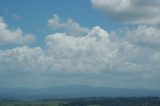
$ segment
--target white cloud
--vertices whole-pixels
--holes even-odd
[[[158,28],[154,27],[150,27],[143,25],[145,26],[138,26],[138,28],[133,30],[128,30],[126,34],[127,34],[126,39],[133,43],[143,46],[158,47],[160,46],[160,30]]]
[[[46,42],[49,48],[49,52],[50,54],[54,54],[57,59],[58,57],[58,61],[61,60],[60,62],[62,62],[60,68],[63,68],[60,70],[76,71],[76,70],[89,72],[93,73],[98,71],[96,70],[102,71],[106,68],[108,67],[108,69],[110,68],[112,63],[110,62],[115,58],[114,54],[115,55],[117,50],[116,45],[109,41],[108,34],[108,33],[99,27],[94,27],[86,36],[76,37],[73,36],[69,36],[65,33],[58,33],[51,35],[50,35],[46,38]],[[96,67],[93,66],[97,65],[96,66]]]
[[[124,23],[139,24],[146,24],[155,25],[160,24],[160,13],[159,15],[160,7],[160,1],[156,0],[111,0],[91,0],[92,5],[97,9],[102,11],[108,15],[111,19]]]
[[[160,65],[159,56],[159,48],[156,49],[145,46],[155,42],[151,40],[157,40],[157,38],[149,40],[148,37],[151,38],[152,34],[156,34],[158,30],[154,27],[139,26],[135,29],[129,30],[126,31],[123,37],[119,38],[116,36],[120,36],[118,34],[114,36],[98,26],[96,26],[89,31],[85,36],[70,36],[66,33],[55,33],[47,36],[45,40],[47,48],[38,47],[32,48],[25,46],[12,49],[4,50],[0,50],[0,77],[2,80],[6,79],[2,76],[10,76],[10,78],[23,79],[21,85],[22,86],[36,86],[37,82],[42,81],[46,82],[44,84],[38,85],[40,87],[53,85],[64,84],[89,84],[103,86],[107,84],[108,86],[117,87],[135,87],[155,88],[159,89],[160,87],[157,80],[159,80],[160,75],[159,72],[159,63]],[[141,45],[136,42],[132,42],[136,39],[131,37],[136,34],[138,40],[141,34],[144,36],[145,41],[140,38],[146,45]],[[134,86],[131,84],[133,81],[136,85]],[[9,84],[14,82],[14,80],[7,83]],[[153,83],[151,87],[149,83]],[[129,40],[133,38],[133,41]],[[27,81],[24,84],[23,81]],[[15,86],[17,86],[15,82]]]
[[[3,22],[5,21],[2,19],[4,18],[0,17],[0,44],[27,44],[35,41],[35,37],[31,34],[23,34],[22,30],[19,28],[18,28],[15,30],[13,30],[9,29],[7,24]]]
[[[71,35],[77,36],[82,34],[83,33],[87,33],[89,29],[86,27],[82,27],[79,25],[80,24],[71,19],[70,18],[65,21],[67,22],[61,22],[61,20],[59,16],[55,14],[54,14],[53,18],[49,19],[48,21],[48,25],[53,28],[56,29],[64,29],[66,31]]]

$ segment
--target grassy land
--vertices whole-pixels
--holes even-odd
[[[20,102],[16,101],[11,101],[13,102],[9,101],[10,102],[6,101],[2,101],[4,102],[1,102],[0,106],[59,106],[60,102],[61,103],[63,102],[48,101],[47,102],[43,101],[27,102],[25,101],[18,101]]]
[[[83,98],[69,99],[47,100],[30,101],[20,101],[10,100],[0,101],[0,106],[160,106],[160,98],[158,97],[130,97],[128,98],[121,97],[117,98]]]

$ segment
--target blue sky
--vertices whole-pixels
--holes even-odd
[[[160,73],[159,71],[160,67],[160,31],[159,27],[160,21],[160,17],[159,13],[160,9],[160,2],[156,0],[111,0],[52,0],[16,0],[12,1],[8,0],[1,0],[0,3],[0,87],[24,87],[39,88],[63,85],[78,85],[101,86],[120,88],[135,88],[156,89],[160,89],[159,81]]]

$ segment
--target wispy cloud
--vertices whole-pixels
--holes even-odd
[[[17,14],[12,14],[11,16],[17,21],[21,20],[22,16],[21,16]]]
[[[86,27],[81,27],[79,23],[75,22],[74,20],[70,18],[65,21],[66,22],[61,22],[61,21],[60,17],[56,14],[54,14],[53,18],[52,18],[48,20],[48,24],[51,28],[56,29],[62,29],[66,31],[66,33],[70,33],[68,34],[76,36],[83,34],[81,33],[87,33],[89,29]]]

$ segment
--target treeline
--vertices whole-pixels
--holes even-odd
[[[93,106],[91,105],[97,106],[95,105],[100,106],[160,106],[160,98],[158,97],[118,97],[116,98],[87,98],[73,99],[69,101],[67,102],[69,103],[62,103],[58,105],[60,106]]]

